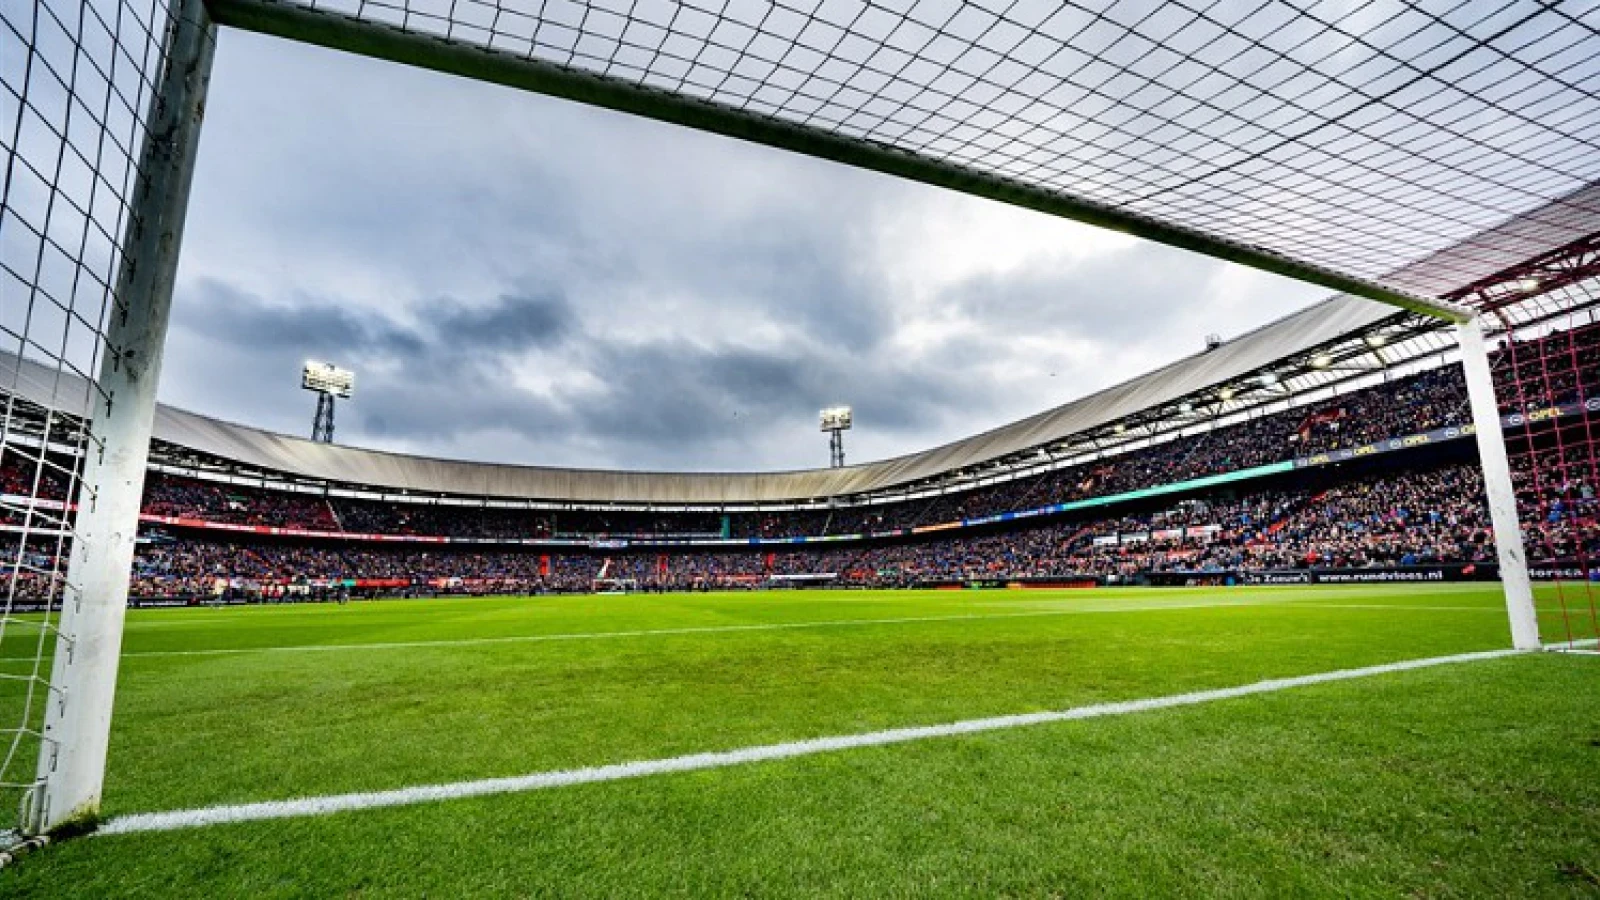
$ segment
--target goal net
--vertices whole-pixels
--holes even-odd
[[[0,669],[0,848],[36,832],[97,815],[137,511],[144,477],[166,317],[196,130],[180,124],[193,116],[203,93],[214,33],[197,2],[36,0],[0,6],[0,245]],[[166,75],[174,49],[184,51],[191,65]]]
[[[1600,632],[1600,598],[1596,597],[1600,569],[1600,455],[1597,451],[1600,423],[1600,351],[1596,350],[1600,321],[1594,306],[1600,302],[1600,278],[1563,277],[1571,267],[1545,266],[1554,274],[1526,273],[1518,285],[1523,292],[1539,289],[1543,292],[1509,310],[1503,298],[1490,294],[1481,299],[1504,331],[1493,362],[1509,459],[1532,578],[1541,586],[1540,639],[1546,647],[1592,651]]]
[[[592,584],[592,591],[597,594],[619,594],[637,591],[638,585],[635,578],[619,574],[625,571],[625,567],[618,565],[614,558],[608,557],[603,560]]]
[[[906,56],[864,20],[826,23],[853,52],[906,57],[891,70],[800,52],[815,16],[762,16],[732,52],[718,32],[686,33],[722,16],[587,15],[546,28],[543,4],[464,3],[443,14],[419,4],[252,3],[253,21],[231,0],[8,0],[0,5],[0,298],[0,789],[0,832],[21,835],[93,817],[99,809],[127,590],[166,323],[216,32],[210,13],[319,43],[391,58],[579,99],[999,199],[1233,260],[1422,314],[1464,319],[1461,303],[1485,313],[1461,331],[1503,569],[1522,583],[1506,589],[1519,647],[1545,640],[1577,648],[1600,632],[1595,596],[1597,456],[1592,421],[1600,362],[1577,350],[1573,329],[1594,327],[1595,284],[1571,273],[1588,269],[1553,264],[1441,299],[1415,293],[1445,282],[1393,279],[1400,267],[1541,202],[1587,226],[1593,207],[1565,206],[1568,195],[1495,181],[1500,170],[1526,169],[1525,184],[1567,185],[1594,176],[1565,161],[1587,145],[1558,118],[1530,116],[1520,156],[1484,157],[1473,202],[1415,185],[1454,183],[1467,152],[1452,148],[1447,124],[1414,121],[1432,135],[1396,149],[1386,134],[1343,130],[1363,152],[1315,152],[1331,166],[1310,179],[1322,196],[1291,210],[1283,188],[1308,174],[1276,158],[1286,145],[1272,129],[1235,129],[1243,144],[1220,141],[1212,109],[1187,122],[1169,117],[1168,89],[1148,90],[1123,66],[1121,96],[1107,98],[1105,114],[1146,131],[1130,154],[1128,133],[1055,111],[1052,126],[1030,126],[1015,110],[1048,107],[1051,94],[1009,48],[988,49],[976,38],[955,38],[926,10],[929,56]],[[1258,121],[1258,109],[1307,113],[1240,80],[1227,58],[1192,59],[1201,72],[1235,88],[1238,121]],[[926,81],[952,42],[1009,84],[954,88]],[[708,68],[712,59],[744,60],[757,42],[788,60],[773,79]],[[1550,614],[1532,622],[1518,521],[1529,532],[1535,575],[1552,580]],[[1511,243],[1534,253],[1573,239],[1567,226]],[[1308,68],[1301,72],[1337,97],[1359,95],[1355,87]],[[639,589],[608,565],[592,585],[601,592]],[[1193,146],[1215,146],[1207,166],[1230,185],[1194,175]],[[1478,322],[1486,318],[1497,350],[1492,377]],[[1512,74],[1553,86],[1555,77],[1529,69]],[[1029,35],[1064,51],[1071,36]],[[1307,136],[1347,123],[1317,118]],[[1172,35],[1157,31],[1138,42],[1157,47]],[[980,108],[964,99],[979,93],[999,99]],[[1306,27],[1326,24],[1277,9]],[[1136,37],[1141,24],[1106,26]]]

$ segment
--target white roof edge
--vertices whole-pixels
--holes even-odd
[[[245,465],[306,478],[366,485],[381,489],[491,497],[596,503],[721,504],[769,503],[865,493],[917,481],[1057,441],[1174,400],[1202,386],[1224,382],[1393,316],[1398,310],[1352,297],[1339,295],[1254,330],[1210,352],[1187,357],[1139,377],[998,428],[923,451],[842,468],[742,473],[659,472],[562,468],[452,460],[347,446],[322,444],[159,404],[153,433],[158,440]],[[0,390],[8,370],[17,374],[17,393],[33,403],[80,416],[88,408],[90,389],[80,376],[0,351]]]

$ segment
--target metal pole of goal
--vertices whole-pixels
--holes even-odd
[[[174,15],[167,35],[165,60],[150,106],[135,192],[131,201],[114,305],[108,317],[98,380],[102,400],[93,408],[52,673],[38,771],[39,782],[25,828],[38,834],[92,826],[99,812],[129,581],[171,299],[217,30],[202,0],[174,0]]]
[[[1501,420],[1480,319],[1476,317],[1457,324],[1457,334],[1473,420],[1476,426],[1476,438],[1498,555],[1499,571],[1509,618],[1513,645],[1517,649],[1538,650],[1541,644],[1524,543],[1501,425]]]

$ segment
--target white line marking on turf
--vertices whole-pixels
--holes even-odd
[[[1582,638],[1584,639],[1562,640],[1544,642],[1542,649],[1546,651],[1557,652],[1565,652],[1588,653],[1600,650],[1600,638]]]
[[[559,641],[567,641],[865,626],[1007,619],[1175,610],[1244,608],[1266,606],[1312,609],[1367,609],[1477,611],[1504,611],[1498,607],[1453,607],[1368,604],[1331,604],[1295,600],[1263,599],[1256,601],[1233,601],[1037,610],[1005,613],[983,613],[931,616],[768,623],[575,633],[563,633],[417,641],[298,645],[178,650],[124,651],[121,657],[203,657],[263,653],[409,649]],[[3,657],[0,663],[32,662],[35,657]]]
[[[1451,612],[1468,611],[1505,613],[1505,608],[1501,606],[1452,606],[1430,605],[1378,604],[1345,604],[1297,603],[1297,608],[1324,609],[1395,610],[1400,611],[1446,611]]]
[[[589,640],[835,627],[1054,616],[1097,611],[1093,610],[1052,610],[1009,613],[819,621],[784,623],[758,623],[716,626],[689,626],[677,628],[527,635],[397,642],[378,642],[343,644],[288,645],[276,646],[155,651],[127,651],[122,657],[174,657],[228,655],[259,653],[407,649],[516,643]],[[0,662],[32,661],[32,657],[0,658]],[[1188,608],[1181,605],[1148,609]]]
[[[1096,704],[1057,711],[1010,715],[749,747],[661,759],[424,786],[121,816],[104,823],[97,833],[106,835],[175,830],[222,824],[314,816],[499,794],[514,793],[667,774],[712,769],[854,749],[1054,723],[1167,709],[1280,691],[1293,688],[1452,664],[1503,658],[1531,651],[1497,650],[1419,659],[1264,681],[1238,686],[1144,699]]]

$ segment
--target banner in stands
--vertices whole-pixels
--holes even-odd
[[[1351,448],[1343,448],[1294,460],[1295,468],[1304,468],[1331,464],[1383,453],[1440,443],[1474,435],[1477,427],[1470,425],[1437,429],[1424,433],[1389,439]]]
[[[1402,437],[1396,437],[1352,448],[1345,448],[1295,459],[1293,463],[1295,469],[1331,464],[1383,453],[1442,443],[1476,435],[1476,425],[1468,425],[1448,427]],[[1600,413],[1600,398],[1593,398],[1581,403],[1571,403],[1539,408],[1502,416],[1502,428],[1517,428],[1530,423],[1577,414],[1584,411]]]
[[[1498,579],[1498,565],[1483,563],[1479,564],[1460,564],[1358,568],[1309,568],[1245,572],[1240,575],[1240,582],[1248,584],[1270,585],[1277,584],[1351,584],[1428,583],[1474,581],[1490,581]]]
[[[1530,577],[1534,580],[1544,581],[1565,580],[1585,580],[1600,581],[1600,566],[1592,566],[1587,569],[1575,561],[1548,563],[1531,563],[1529,569]]]
[[[1061,503],[1029,510],[980,517],[968,518],[941,526],[919,526],[911,531],[918,533],[946,528],[996,523],[1031,517],[1098,507],[1112,504],[1198,489],[1292,470],[1296,467],[1293,459],[1280,462],[1114,494]]]
[[[1063,575],[1059,576],[1034,576],[1006,579],[993,578],[973,579],[935,579],[918,581],[914,586],[918,588],[949,589],[1006,589],[1013,590],[1036,589],[1081,589],[1097,587],[1101,582],[1094,576]]]
[[[1144,576],[1146,583],[1159,586],[1211,585],[1374,584],[1436,583],[1498,580],[1498,565],[1489,563],[1356,568],[1298,568],[1256,571],[1224,570],[1200,570],[1153,572]]]
[[[140,514],[143,523],[254,535],[348,541],[413,544],[463,544],[560,548],[623,549],[630,546],[674,546],[723,547],[805,545],[924,534],[1069,512],[1187,491],[1289,471],[1456,440],[1476,434],[1474,425],[1454,426],[1210,476],[1030,509],[919,526],[860,533],[782,537],[731,538],[706,532],[653,535],[560,535],[555,537],[499,538],[349,532],[211,521],[198,518]],[[1557,405],[1502,416],[1502,426],[1508,428],[1584,412],[1600,412],[1600,397],[1583,402]],[[0,500],[10,505],[62,511],[73,507],[62,501],[1,493]],[[1150,532],[1152,540],[1171,539],[1173,528]],[[18,530],[18,526],[0,526],[6,530]]]

